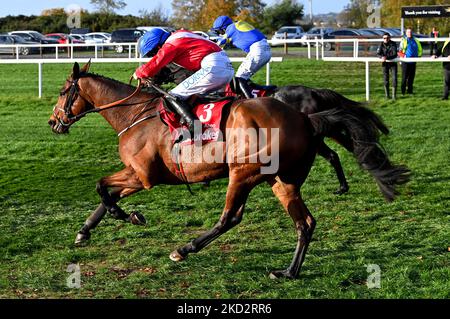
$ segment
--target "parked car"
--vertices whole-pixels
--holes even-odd
[[[120,29],[112,32],[111,39],[111,43],[136,43],[142,35],[144,35],[145,31],[137,29],[132,28],[128,28],[126,29]],[[119,45],[115,45],[115,49],[117,53],[122,53],[128,49],[128,46]]]
[[[387,33],[392,37],[401,37],[401,33],[400,29],[392,28],[373,28],[376,30],[380,32],[382,32],[382,34]]]
[[[335,39],[338,37],[362,37],[373,38],[375,35],[371,32],[360,30],[347,28],[343,28],[345,29],[339,29],[332,32],[324,35],[324,39],[328,40],[331,39]],[[325,42],[324,45],[324,49],[328,51],[333,50],[335,47],[335,43],[329,42]]]
[[[62,33],[50,33],[52,34],[47,34],[45,35],[46,37],[55,39],[61,44],[72,43],[77,44],[84,43],[84,41],[80,40],[75,38],[70,35]]]
[[[378,29],[368,28],[361,28],[363,29],[359,29],[357,30],[362,31],[370,33],[374,36],[377,36],[382,37],[384,33],[384,32]]]
[[[323,38],[325,34],[335,31],[334,30],[333,28],[323,27],[315,27],[304,33],[304,34],[301,39],[304,40],[311,40],[316,38],[317,37],[319,39]],[[303,45],[306,45],[306,42],[304,42]]]
[[[113,36],[109,33],[103,32],[91,32],[93,33],[88,33],[84,35],[86,44],[87,43],[110,43],[111,41],[111,36]]]
[[[58,44],[60,43],[56,40],[51,38],[46,37],[40,33],[36,31],[13,31],[8,33],[11,35],[16,35],[21,37],[26,41],[38,43],[43,44]],[[42,52],[55,52],[55,48],[51,47],[44,47]]]
[[[211,31],[206,32],[202,31],[192,31],[192,32],[201,36],[205,38],[206,39],[210,40],[214,42],[217,42],[221,37],[215,33]]]
[[[165,30],[166,31],[170,32],[174,32],[177,30],[172,27],[164,26],[141,26],[136,28],[136,29],[141,30],[147,32],[152,29],[157,28],[161,28]]]
[[[286,39],[301,39],[305,33],[303,28],[300,26],[284,26],[275,32],[275,33],[272,37],[273,43],[272,41],[272,45],[279,45],[282,43],[277,43],[276,40],[280,41]]]
[[[0,34],[0,45],[19,45],[21,44],[26,45],[37,44],[37,42],[26,41],[22,38],[18,36],[6,34]],[[19,54],[25,56],[31,54],[38,54],[40,51],[38,47],[31,47],[27,46],[25,47],[19,47]],[[15,47],[0,47],[0,53],[5,54],[11,54],[15,55],[16,51]]]
[[[45,36],[49,38],[56,39],[59,43],[60,44],[68,44],[66,43],[81,44],[85,42],[80,40],[74,38],[70,35],[62,33],[52,33],[50,34],[46,34]],[[70,47],[64,47],[62,48],[64,51],[68,51]]]
[[[79,41],[81,42],[79,43],[85,43],[85,39],[84,35],[78,34],[70,34],[70,37]]]

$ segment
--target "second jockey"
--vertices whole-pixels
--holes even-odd
[[[232,43],[233,45],[247,53],[247,56],[236,72],[236,79],[241,90],[247,98],[252,98],[251,89],[248,82],[255,73],[270,61],[272,55],[270,46],[267,41],[265,36],[258,30],[246,22],[242,21],[233,22],[229,16],[219,16],[214,22],[211,30],[225,36],[217,42],[220,46],[224,46],[227,43]]]
[[[166,96],[167,101],[172,105],[174,110],[180,115],[183,124],[187,126],[193,137],[195,116],[192,112],[191,107],[187,102],[188,98],[195,94],[206,94],[219,89],[228,84],[233,79],[234,71],[230,60],[226,54],[217,44],[191,32],[186,30],[180,30],[173,33],[168,32],[161,28],[154,28],[145,33],[139,41],[139,49],[142,56],[154,56],[147,64],[143,65],[136,70],[133,76],[136,79],[143,79],[155,76],[163,67],[172,62],[182,67],[195,73],[186,79],[169,92],[170,95]]]

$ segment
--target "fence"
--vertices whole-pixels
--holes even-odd
[[[86,61],[90,58],[81,58],[74,60],[74,49],[83,47],[94,48],[93,57],[93,62],[98,63],[140,63],[149,61],[149,59],[138,58],[137,43],[106,43],[104,44],[60,44],[42,45],[38,44],[22,45],[0,45],[0,50],[7,48],[12,48],[15,52],[15,58],[11,59],[0,59],[0,64],[15,64],[19,63],[34,64],[38,64],[38,70],[39,84],[38,89],[39,97],[42,97],[42,68],[43,64],[54,63],[73,63],[77,61]],[[360,57],[359,52],[360,44],[371,43],[381,43],[382,40],[378,38],[364,39],[359,38],[343,39],[301,39],[269,40],[268,42],[273,45],[285,44],[302,44],[307,46],[308,58],[312,59],[312,46],[315,46],[316,54],[316,60],[321,59],[325,61],[342,62],[359,62],[365,63],[365,76],[366,100],[370,99],[370,79],[369,75],[370,69],[369,63],[379,63],[382,61],[375,57]],[[347,43],[353,43],[353,56],[349,57],[326,57],[324,52],[326,43],[334,44]],[[24,47],[55,48],[55,53],[54,58],[39,59],[33,58],[20,58],[20,49]],[[105,47],[114,47],[117,46],[128,47],[128,58],[107,58],[99,57],[99,53],[103,53]],[[394,62],[444,62],[449,60],[442,58],[437,59],[427,58],[399,58],[391,61]],[[448,38],[418,38],[419,41],[427,43],[448,41]],[[62,57],[59,53],[59,48],[66,49],[70,48],[70,53],[69,57]],[[266,84],[270,85],[270,63],[266,65]],[[273,57],[270,62],[283,62],[283,57]],[[233,62],[242,62],[245,58],[229,58]],[[391,38],[395,42],[399,42],[402,38]]]
[[[86,62],[90,60],[94,63],[144,63],[149,61],[149,58],[139,58],[136,49],[137,44],[133,43],[110,43],[108,44],[54,44],[46,45],[35,44],[25,45],[0,45],[0,50],[3,49],[10,48],[15,51],[15,58],[4,59],[0,59],[0,64],[38,64],[38,95],[40,99],[42,97],[43,73],[43,64]],[[55,53],[54,58],[20,58],[20,50],[24,47],[55,48]],[[99,48],[106,47],[120,46],[118,45],[128,46],[128,57],[124,58],[120,57],[116,58],[105,58],[99,57]],[[74,48],[78,47],[80,48],[87,47],[95,47],[93,57],[73,58]],[[283,58],[281,57],[272,57],[270,61],[266,66],[266,84],[270,85],[270,64],[273,62],[282,62]],[[58,51],[61,48],[65,49],[70,48],[71,54],[69,58],[62,58]],[[246,58],[230,57],[231,62],[242,62]],[[133,58],[133,46],[135,54]]]

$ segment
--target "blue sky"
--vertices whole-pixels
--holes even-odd
[[[33,14],[38,15],[45,9],[59,7],[63,7],[65,8],[72,4],[78,4],[83,8],[93,12],[94,9],[88,0],[14,0],[10,1],[2,1],[0,5],[0,17],[11,15],[18,15],[20,14],[29,15]],[[159,0],[125,0],[127,6],[124,10],[117,12],[121,14],[130,14],[137,15],[140,9],[144,9],[151,10],[161,6],[166,13],[171,14],[171,0],[167,0],[163,1]],[[313,0],[313,13],[317,13],[340,12],[349,2],[349,0]],[[309,14],[309,0],[298,0],[298,2],[305,4],[305,14]],[[274,4],[277,0],[262,0],[266,3],[270,5]]]

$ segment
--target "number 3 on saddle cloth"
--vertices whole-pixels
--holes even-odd
[[[220,126],[223,108],[235,100],[235,97],[226,97],[219,100],[206,103],[202,102],[196,103],[192,109],[193,113],[202,124],[202,132],[194,132],[194,138],[186,139],[182,140],[179,144],[188,145],[199,141],[203,144],[218,140],[220,136]],[[164,104],[162,100],[158,108],[161,119],[169,128],[173,143],[179,139],[183,131],[187,131],[186,127],[180,124],[180,116],[177,114],[170,111]]]

